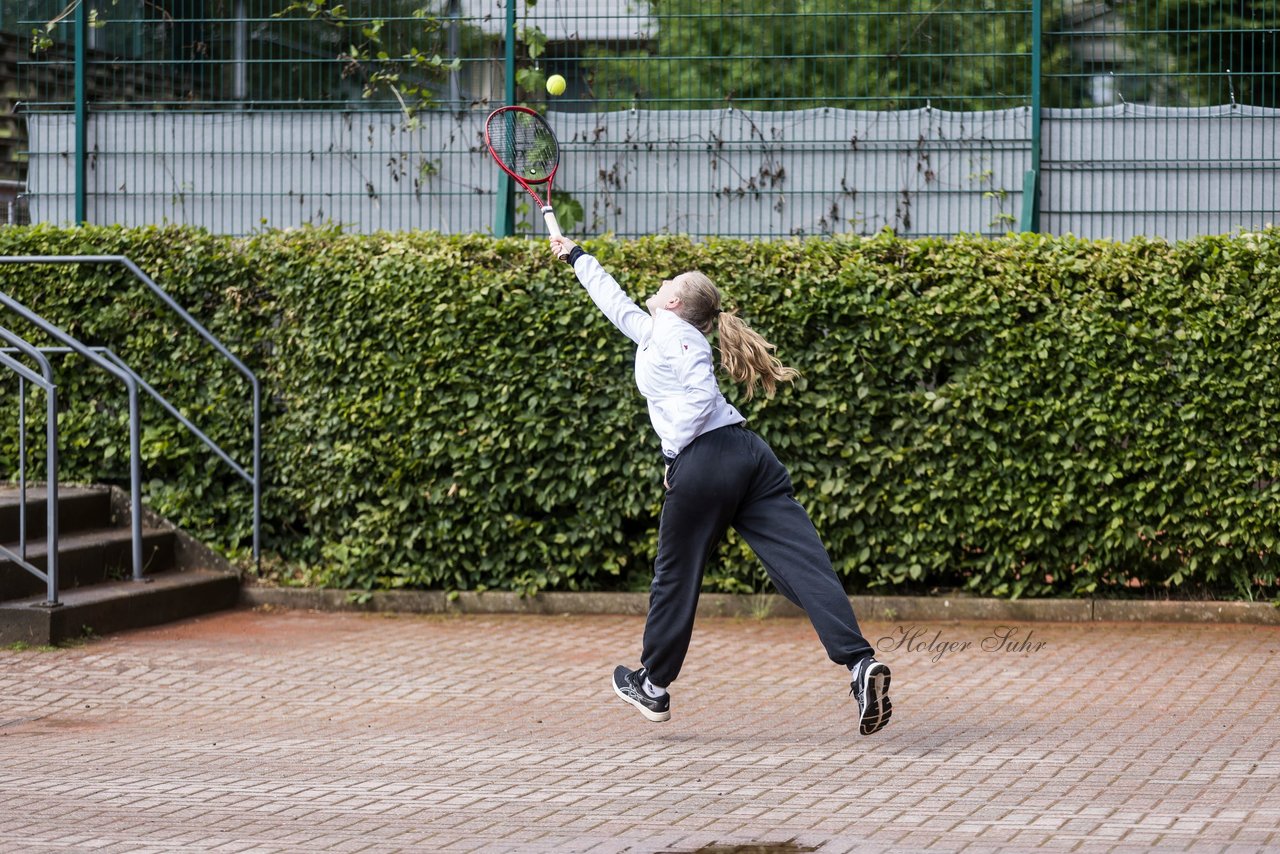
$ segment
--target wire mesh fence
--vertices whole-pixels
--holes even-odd
[[[565,75],[569,88],[557,103],[564,110],[634,108],[709,109],[734,104],[743,109],[799,109],[822,106],[862,109],[905,109],[930,103],[942,109],[985,109],[1025,105],[1029,99],[1031,38],[1029,0],[967,0],[947,9],[933,0],[892,4],[821,0],[660,0],[548,0],[527,4],[517,1],[515,21],[520,96],[543,101],[542,81],[553,72]],[[94,96],[95,108],[137,109],[162,106],[383,109],[399,102],[380,74],[399,74],[405,83],[425,89],[437,105],[486,104],[503,96],[503,59],[508,8],[496,0],[359,0],[339,6],[311,0],[175,0],[158,5],[148,0],[119,0],[96,13],[86,35],[93,64],[117,85]],[[60,0],[29,0],[18,10],[17,30],[35,29],[46,46],[75,44],[75,22]],[[38,96],[39,108],[69,108],[69,92],[45,91]],[[459,62],[451,69],[413,62],[413,52]],[[63,64],[57,53],[29,61],[31,68]]]
[[[1148,2],[1050,0],[602,0],[439,0],[134,0],[67,6],[61,0],[0,0],[0,27],[10,33],[16,88],[29,138],[9,159],[37,219],[125,223],[188,222],[226,233],[335,220],[354,230],[537,231],[537,213],[519,205],[513,218],[502,217],[509,191],[485,153],[479,130],[489,109],[514,100],[547,111],[564,150],[555,203],[562,223],[571,234],[673,232],[761,237],[896,230],[904,234],[1002,233],[1022,227],[1120,239],[1140,232],[1176,238],[1266,224],[1277,204],[1280,0],[1155,0]],[[551,97],[543,84],[553,74],[566,78],[565,93]]]
[[[1045,230],[1122,238],[1139,233],[1181,237],[1259,227],[1275,221],[1280,195],[1280,149],[1276,137],[1280,89],[1280,1],[1232,2],[1225,0],[1155,0],[1151,2],[1069,4],[1044,32],[1045,49],[1059,54],[1045,82],[1047,112],[1041,216]]]

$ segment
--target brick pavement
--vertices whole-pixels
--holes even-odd
[[[867,635],[892,647],[894,719],[877,737],[857,737],[843,673],[825,660],[810,626],[799,619],[700,619],[684,676],[674,687],[672,722],[651,725],[612,696],[607,680],[615,662],[634,663],[642,622],[636,617],[398,616],[242,610],[53,651],[0,651],[0,852],[528,851],[533,852],[686,852],[771,851],[1280,850],[1280,628],[1261,626],[1025,623],[1000,644],[995,623],[867,624]]]

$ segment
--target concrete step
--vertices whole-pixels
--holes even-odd
[[[61,486],[58,491],[58,525],[60,535],[98,528],[105,528],[112,524],[110,490],[105,488]],[[21,494],[18,488],[0,487],[0,544],[19,540]],[[46,534],[47,510],[47,490],[43,486],[27,488],[26,527],[28,540],[43,538]]]
[[[112,487],[63,487],[58,490],[59,518],[58,558],[59,572],[59,605],[48,607],[46,585],[10,559],[0,558],[0,643],[54,644],[90,633],[99,634],[152,625],[234,606],[239,596],[238,572],[224,559],[143,506],[142,511],[143,581],[132,581],[132,542],[127,495]],[[35,487],[28,489],[26,561],[44,570],[49,546],[45,536],[46,492]],[[0,544],[18,554],[18,492],[9,484],[0,489]]]
[[[59,537],[59,588],[64,591],[112,580],[123,580],[132,577],[132,532],[126,528],[105,528]],[[173,567],[175,543],[173,531],[143,528],[143,573],[163,572]],[[0,601],[33,596],[46,591],[46,584],[10,560],[0,559]],[[27,561],[42,570],[46,569],[48,545],[45,539],[27,543]],[[2,544],[11,551],[19,553],[17,542]]]
[[[233,607],[238,600],[239,580],[234,574],[214,570],[193,569],[160,573],[143,582],[127,581],[108,582],[70,590],[60,596],[61,604],[54,608],[45,607],[43,596],[0,602],[0,646],[22,643],[33,645],[50,645],[82,637],[156,625]]]

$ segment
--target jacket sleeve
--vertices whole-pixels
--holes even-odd
[[[653,321],[649,314],[636,305],[622,290],[610,274],[606,272],[594,257],[585,253],[576,258],[573,268],[580,282],[601,312],[622,332],[638,345],[651,334]]]

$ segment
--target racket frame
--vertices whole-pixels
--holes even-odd
[[[559,164],[559,142],[549,125],[541,115],[534,110],[523,106],[503,106],[490,113],[486,120],[484,132],[486,146],[495,162],[503,171],[523,187],[535,201],[543,215],[544,221],[552,237],[563,237],[563,233],[558,223],[551,205],[552,183]],[[556,163],[546,177],[530,181],[509,167],[497,153],[491,140],[490,129],[492,123],[499,115],[508,112],[518,112],[530,115],[544,127],[555,143],[557,152]],[[534,185],[546,187],[546,200],[542,198],[534,188]]]

